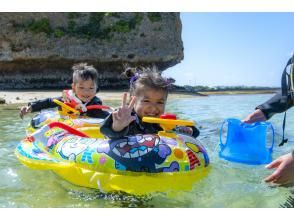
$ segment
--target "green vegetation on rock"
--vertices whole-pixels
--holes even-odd
[[[26,26],[26,30],[30,31],[34,33],[39,33],[43,32],[49,35],[50,34],[52,33],[52,29],[50,25],[49,19],[47,18],[43,18],[39,20],[33,20]]]
[[[134,29],[137,25],[140,25],[142,20],[143,20],[143,16],[142,13],[137,13],[139,12],[135,13],[135,16],[129,21],[129,25],[130,29]]]
[[[111,31],[116,32],[121,32],[126,33],[130,31],[130,27],[128,22],[124,20],[119,20],[119,21],[115,23],[115,24],[111,29]]]
[[[111,39],[114,33],[126,33],[130,32],[140,25],[143,19],[144,15],[143,13],[133,13],[133,17],[126,19],[122,19],[121,13],[101,12],[89,13],[88,22],[84,23],[80,25],[78,19],[84,15],[76,12],[69,12],[67,15],[67,25],[63,27],[52,28],[52,27],[48,18],[44,18],[37,20],[31,20],[29,23],[22,25],[17,25],[19,31],[21,26],[27,31],[35,33],[45,33],[49,36],[60,38],[66,35],[90,39],[94,38],[105,39]],[[161,20],[161,16],[160,13],[147,13],[149,19],[153,22]],[[111,25],[105,26],[105,17],[113,17],[113,22]]]
[[[162,20],[161,14],[158,12],[149,12],[151,13],[147,13],[147,15],[150,21],[153,22],[158,22]]]
[[[63,37],[65,34],[64,28],[60,27],[62,28],[56,28],[54,31],[54,36],[57,38]]]
[[[143,18],[143,17],[140,13],[136,13],[130,20],[126,20],[120,18],[120,13],[111,13],[107,12],[107,13],[98,12],[96,13],[90,13],[88,23],[84,24],[85,25],[78,26],[76,20],[77,16],[68,16],[68,34],[74,36],[84,37],[89,39],[94,38],[106,39],[111,38],[111,33],[119,32],[120,33],[127,33],[136,28],[137,24],[138,26]],[[120,19],[112,25],[111,26],[103,27],[104,17],[113,17],[116,19]]]
[[[77,12],[69,12],[67,17],[69,18],[67,19],[74,19],[80,17],[80,14]]]

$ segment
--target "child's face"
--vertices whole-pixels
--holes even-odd
[[[97,87],[93,80],[90,79],[86,80],[79,79],[77,83],[72,83],[72,89],[78,98],[83,102],[87,102],[91,101],[96,94],[96,91]]]
[[[165,91],[159,90],[149,89],[144,90],[140,93],[141,94],[136,96],[136,101],[134,107],[134,109],[138,116],[141,118],[145,116],[150,117],[160,117],[160,115],[164,113],[166,101],[167,99],[167,94]]]

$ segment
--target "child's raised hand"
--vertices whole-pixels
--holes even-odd
[[[19,115],[22,120],[24,116],[25,115],[31,112],[32,108],[31,110],[31,106],[24,106],[22,107],[21,107]]]
[[[135,120],[135,116],[133,116],[131,115],[136,99],[136,98],[134,95],[131,99],[129,104],[127,104],[127,93],[124,93],[123,95],[122,106],[121,106],[116,110],[112,113],[112,117],[113,121],[112,128],[114,131],[118,132],[122,130],[126,127],[133,121]]]

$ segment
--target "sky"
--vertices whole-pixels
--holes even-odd
[[[182,39],[184,46],[184,59],[179,64],[164,71],[164,75],[172,77],[176,80],[176,85],[189,85],[193,86],[197,85],[212,86],[233,86],[237,85],[252,86],[261,86],[280,87],[281,81],[281,75],[284,68],[294,49],[294,12],[290,13],[282,12],[283,13],[247,12],[229,12],[225,13],[219,12],[185,12],[180,14],[182,23]]]
[[[280,87],[280,78],[285,65],[294,50],[294,4],[293,0],[187,0],[183,1],[173,0],[148,0],[148,4],[142,4],[142,1],[134,0],[125,0],[121,1],[115,0],[76,0],[69,3],[63,0],[57,4],[52,4],[52,0],[9,0],[2,5],[0,10],[6,12],[19,11],[23,12],[40,11],[66,12],[71,11],[79,12],[83,11],[92,12],[102,11],[113,12],[181,12],[182,28],[182,38],[184,46],[184,59],[179,64],[164,71],[165,76],[173,77],[178,85],[229,86],[261,86]]]

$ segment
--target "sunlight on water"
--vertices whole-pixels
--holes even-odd
[[[0,207],[279,207],[284,204],[294,189],[293,187],[272,187],[264,183],[262,179],[271,173],[262,166],[251,166],[233,163],[218,158],[219,146],[218,148],[220,127],[225,118],[243,118],[254,110],[255,106],[267,100],[272,95],[228,95],[223,96],[195,97],[168,101],[166,112],[176,113],[178,118],[196,121],[201,133],[198,139],[206,146],[210,157],[212,169],[207,177],[195,183],[192,191],[182,192],[173,192],[172,196],[161,193],[138,197],[121,193],[102,193],[97,190],[80,187],[72,185],[50,171],[31,170],[23,166],[14,155],[14,150],[20,141],[25,135],[25,129],[31,118],[27,117],[22,121],[19,117],[16,108],[0,107],[0,125],[1,129],[0,148]],[[291,142],[280,148],[276,146],[281,139],[281,131],[283,114],[275,115],[271,120],[277,132],[275,136],[274,159],[294,148],[294,113],[290,110],[287,117],[286,135]],[[110,102],[111,106],[118,106],[119,102]]]

